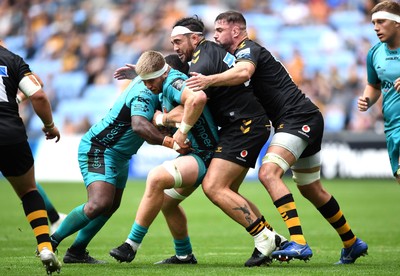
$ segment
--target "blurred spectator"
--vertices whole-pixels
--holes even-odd
[[[154,0],[111,0],[89,1],[66,0],[58,1],[30,0],[19,1],[3,0],[0,4],[0,37],[4,39],[9,48],[28,60],[31,67],[46,83],[46,90],[53,104],[55,117],[65,124],[65,131],[79,131],[80,127],[72,127],[65,118],[58,118],[58,107],[66,98],[65,90],[54,84],[63,73],[83,72],[86,80],[80,93],[73,96],[90,104],[97,103],[96,108],[92,108],[93,112],[103,106],[107,109],[107,97],[102,95],[94,100],[89,98],[86,92],[92,85],[103,87],[115,86],[114,92],[123,90],[128,82],[115,82],[112,78],[113,71],[127,63],[135,63],[142,52],[149,49],[157,50],[167,54],[172,52],[169,36],[173,24],[181,17],[197,15],[202,18],[208,28],[207,38],[212,40],[214,17],[222,11],[231,9],[262,16],[255,21],[249,15],[248,24],[251,38],[269,46],[274,55],[284,63],[296,83],[320,107],[328,122],[327,127],[332,131],[361,131],[368,130],[381,131],[382,117],[378,106],[364,114],[354,112],[352,104],[360,92],[359,85],[364,85],[365,67],[365,56],[376,36],[370,26],[369,10],[376,4],[376,0],[348,0],[273,0],[269,1],[217,0],[167,0],[162,3]],[[356,25],[332,26],[331,15],[347,11],[360,13],[366,18]],[[41,132],[33,120],[28,125],[29,136],[34,137],[35,132]],[[84,125],[90,124],[86,109],[82,114],[82,120],[73,124]],[[283,35],[285,28],[295,29],[290,38]],[[20,111],[28,121],[31,109]],[[263,22],[264,15],[274,22]],[[72,86],[75,80],[66,80]],[[60,116],[65,116],[65,106]]]
[[[298,86],[302,84],[303,82],[304,65],[304,61],[302,56],[299,50],[297,48],[293,51],[293,55],[290,61],[285,65],[289,73],[293,80]]]

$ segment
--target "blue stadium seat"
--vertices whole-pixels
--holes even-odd
[[[357,25],[362,24],[365,19],[365,17],[360,11],[356,10],[345,10],[341,11],[335,11],[329,16],[328,21],[333,26],[337,28],[339,28],[353,25]]]
[[[25,36],[23,35],[18,35],[16,36],[9,36],[2,38],[4,42],[6,48],[25,59],[26,56],[26,51],[24,43],[25,43]]]
[[[76,72],[71,72],[59,73],[55,75],[52,82],[52,86],[55,91],[58,100],[66,99],[71,98],[75,98],[80,96],[87,82],[87,76],[86,72],[82,71],[74,71]]]

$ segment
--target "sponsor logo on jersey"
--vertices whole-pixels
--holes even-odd
[[[242,150],[240,154],[241,157],[244,158],[248,155],[248,151],[246,150]]]
[[[393,82],[385,81],[387,80],[383,81],[381,85],[381,89],[382,93],[386,93],[391,89],[394,87],[394,83]]]
[[[236,53],[236,55],[237,59],[250,59],[251,55],[251,53],[250,48],[246,48],[246,49],[241,50]]]
[[[8,77],[7,68],[6,66],[0,66],[0,77]]]
[[[229,66],[227,67],[230,67],[234,66],[235,62],[235,56],[229,53],[227,53],[224,58],[223,61],[225,63]]]

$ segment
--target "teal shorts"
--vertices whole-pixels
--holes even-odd
[[[387,133],[386,136],[386,140],[387,148],[390,160],[392,171],[394,176],[398,175],[397,174],[397,170],[399,169],[400,143],[400,131],[396,131],[396,132]]]
[[[85,140],[82,140],[78,149],[78,160],[82,176],[86,187],[95,181],[103,181],[111,184],[120,189],[124,189],[128,178],[129,168],[129,159],[123,158],[111,150],[94,144]]]
[[[201,184],[207,171],[207,168],[202,158],[196,154],[194,153],[190,153],[184,156],[193,156],[197,162],[198,166],[198,176],[196,182],[194,186],[197,187]]]

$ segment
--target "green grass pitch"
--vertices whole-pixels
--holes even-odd
[[[285,179],[295,198],[305,236],[313,251],[314,255],[309,262],[295,261],[288,263],[273,262],[269,267],[244,268],[244,263],[252,253],[254,246],[252,239],[241,226],[232,221],[219,209],[210,203],[200,189],[183,203],[189,220],[189,230],[194,252],[198,260],[198,265],[176,266],[158,266],[153,263],[174,254],[172,239],[163,217],[159,215],[151,227],[133,263],[119,263],[109,256],[109,250],[121,244],[126,238],[130,230],[144,187],[144,180],[130,181],[127,186],[121,207],[87,247],[93,257],[107,261],[105,265],[63,265],[60,275],[245,275],[400,275],[400,186],[393,180],[325,180],[324,185],[337,199],[354,233],[369,244],[369,255],[362,257],[353,265],[339,266],[332,264],[338,260],[342,244],[337,234],[310,203],[301,196],[290,179]],[[45,271],[38,258],[34,255],[36,243],[19,200],[9,184],[5,180],[0,180],[0,275],[45,275]],[[58,210],[66,213],[86,200],[86,191],[82,183],[41,183]],[[264,215],[274,228],[283,235],[289,235],[283,222],[264,188],[257,182],[246,181],[242,186],[241,193],[257,204]],[[60,260],[72,242],[76,234],[63,241],[58,249]]]

